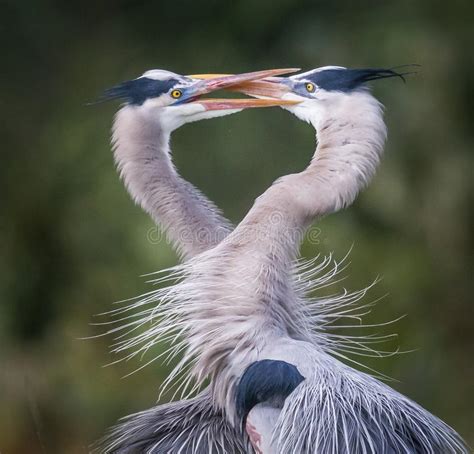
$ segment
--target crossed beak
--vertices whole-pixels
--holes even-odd
[[[294,105],[299,101],[281,99],[282,96],[291,90],[283,83],[284,79],[275,76],[292,73],[300,69],[288,68],[285,69],[276,69],[245,73],[235,75],[215,74],[200,74],[188,76],[188,77],[199,80],[196,85],[193,91],[193,96],[192,101],[197,102],[202,105],[208,110],[243,109],[249,108]],[[250,98],[234,99],[227,98],[221,99],[207,98],[203,99],[199,97],[205,94],[222,89],[229,91],[243,93],[252,96],[261,96],[266,99],[254,99]]]

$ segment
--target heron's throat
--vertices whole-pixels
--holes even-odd
[[[150,215],[166,234],[167,238],[173,243],[182,257],[189,258],[219,243],[230,232],[230,225],[213,204],[191,184],[182,178],[178,173],[172,162],[169,144],[170,132],[164,125],[163,109],[144,106],[126,106],[117,113],[113,129],[113,144],[115,161],[128,191],[134,200]]]
[[[294,195],[310,222],[314,217],[334,212],[351,204],[359,193],[372,179],[380,160],[386,136],[386,129],[383,119],[382,105],[366,91],[347,95],[341,94],[342,99],[334,106],[330,105],[318,115],[318,119],[311,122],[315,126],[318,145],[310,165],[301,173],[284,177],[294,184]]]

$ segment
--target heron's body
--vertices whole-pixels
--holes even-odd
[[[184,352],[183,358],[168,379],[168,384],[175,382],[183,371],[187,375],[183,387],[194,381],[193,390],[209,378],[212,384],[202,397],[217,416],[226,420],[224,433],[232,433],[245,445],[247,437],[239,431],[243,424],[256,452],[269,453],[462,453],[467,452],[459,436],[444,423],[413,402],[372,377],[351,368],[333,357],[353,342],[349,339],[331,337],[326,328],[332,319],[344,316],[349,305],[365,293],[310,300],[308,293],[327,281],[328,277],[297,262],[300,243],[307,228],[317,219],[351,204],[359,192],[373,177],[381,155],[386,135],[381,106],[361,84],[370,78],[389,77],[396,73],[345,73],[342,68],[323,69],[286,79],[291,89],[283,96],[293,100],[308,97],[289,110],[316,129],[318,145],[310,165],[302,172],[282,177],[257,199],[248,214],[232,232],[208,201],[200,197],[190,212],[180,209],[188,194],[181,180],[151,187],[158,204],[148,203],[150,186],[136,185],[135,179],[149,181],[162,173],[148,165],[155,159],[145,153],[153,148],[142,140],[145,121],[138,121],[134,144],[144,145],[145,155],[136,148],[145,168],[133,167],[135,174],[127,182],[127,161],[133,148],[127,138],[131,128],[115,127],[116,156],[122,144],[126,144],[125,159],[118,157],[119,166],[132,193],[151,214],[159,206],[160,218],[168,230],[173,223],[181,228],[189,213],[190,225],[204,225],[214,232],[224,226],[224,234],[217,241],[189,249],[188,261],[172,270],[171,277],[178,280],[117,312],[121,317],[132,309],[139,309],[139,318],[131,316],[125,328],[134,332],[137,327],[151,323],[149,330],[116,344],[116,351],[132,350],[131,356],[147,351],[157,340],[175,338],[170,354]],[[132,428],[141,418],[139,414],[113,434],[124,440],[128,423]],[[170,453],[179,452],[185,440],[176,433],[175,444],[168,447]],[[150,144],[163,139],[152,134],[160,129],[151,127]],[[169,172],[171,164],[166,160],[159,166]],[[162,207],[158,193],[164,190],[165,202]]]

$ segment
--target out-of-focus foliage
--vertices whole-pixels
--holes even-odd
[[[386,157],[374,182],[350,209],[329,217],[320,224],[319,244],[304,244],[303,253],[309,257],[332,250],[341,258],[352,245],[350,277],[338,287],[360,288],[379,275],[385,277],[372,294],[376,297],[388,293],[368,320],[382,321],[409,314],[390,329],[399,333],[401,349],[419,349],[408,354],[368,363],[398,380],[393,385],[453,425],[473,444],[472,284],[474,71],[472,49],[473,2],[420,0],[380,1],[308,1],[284,0],[181,2],[106,0],[100,2],[9,0],[2,2],[1,69],[0,262],[0,449],[1,453],[82,453],[117,417],[151,406],[168,368],[157,363],[123,381],[121,377],[139,367],[139,362],[100,367],[113,360],[106,348],[111,339],[80,340],[104,330],[90,325],[96,314],[109,310],[114,301],[137,295],[149,288],[139,276],[174,263],[178,260],[165,241],[156,244],[148,239],[152,223],[130,200],[114,170],[109,143],[109,130],[116,105],[84,106],[104,88],[155,67],[183,73],[231,72],[287,66],[310,68],[330,64],[358,67],[421,63],[421,71],[405,85],[396,80],[380,81],[373,90],[386,106],[389,135]],[[234,222],[240,220],[253,201],[277,176],[304,168],[314,148],[313,130],[281,109],[260,110],[186,126],[172,137],[175,160],[182,173],[219,204]]]

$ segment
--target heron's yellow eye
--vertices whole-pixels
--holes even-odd
[[[306,88],[308,92],[314,92],[315,90],[315,85],[312,83],[306,83]]]
[[[179,90],[176,89],[171,92],[171,96],[176,99],[180,98],[182,96],[182,92]]]

